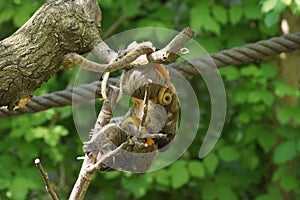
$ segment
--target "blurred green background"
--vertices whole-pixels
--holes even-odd
[[[194,142],[183,156],[171,165],[158,171],[139,175],[121,172],[115,172],[103,174],[97,173],[90,186],[86,199],[156,199],[251,200],[289,200],[300,199],[300,175],[299,164],[300,145],[299,66],[299,51],[265,59],[259,62],[227,67],[220,71],[225,82],[228,105],[225,126],[220,139],[210,154],[202,160],[197,156],[210,120],[210,103],[208,91],[200,75],[189,79],[199,98],[201,113],[200,127]],[[124,0],[99,0],[103,15],[102,27],[103,38],[132,28],[153,26],[179,30],[190,25],[197,33],[196,40],[210,53],[257,41],[290,32],[300,31],[300,0],[175,0]],[[75,158],[82,154],[82,145],[74,126],[71,107],[52,109],[35,114],[29,114],[0,120],[0,199],[49,199],[40,175],[34,164],[34,158],[40,157],[58,195],[63,199],[67,198],[76,179],[81,165]],[[0,39],[7,37],[25,23],[44,1],[34,0],[1,0],[0,5]],[[55,76],[41,87],[34,95],[40,95],[64,89],[74,80],[77,71],[69,72],[60,70]],[[112,28],[117,21],[117,26]]]

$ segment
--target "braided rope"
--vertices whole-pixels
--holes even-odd
[[[236,65],[244,63],[253,61],[260,60],[265,57],[269,56],[273,56],[285,52],[290,52],[295,50],[300,49],[300,32],[296,32],[298,33],[284,35],[279,37],[274,37],[270,39],[261,41],[254,43],[245,45],[240,47],[236,47],[229,50],[224,50],[217,53],[213,53],[208,55],[201,56],[196,58],[175,63],[168,66],[181,72],[183,75],[188,76],[199,73],[194,66],[198,66],[196,68],[202,72],[217,68],[220,68],[231,65]]]
[[[181,72],[185,76],[189,76],[199,73],[194,67],[195,65],[202,72],[217,68],[220,68],[231,65],[235,65],[262,59],[263,57],[272,56],[285,52],[289,52],[300,49],[300,32],[284,35],[279,37],[275,37],[257,42],[228,50],[224,50],[219,52],[176,63],[171,64],[167,67],[173,68]],[[8,111],[6,107],[0,108],[0,118],[1,118],[29,113],[34,113],[56,107],[61,107],[77,103],[87,102],[101,96],[98,91],[95,95],[95,91],[101,86],[101,82],[98,81],[77,87],[40,96],[34,97],[32,99],[25,107],[12,111]],[[115,82],[118,80],[113,80],[111,81]],[[73,94],[73,100],[71,99]]]
[[[100,92],[94,92],[99,90],[100,85],[101,87],[101,81],[96,81],[89,84],[85,84],[78,87],[68,89],[52,93],[34,97],[33,96],[32,100],[23,107],[10,112],[7,108],[0,108],[0,118],[25,114],[28,113],[34,113],[56,107],[62,107],[70,105],[73,103],[78,103],[87,102],[92,99],[101,97]]]

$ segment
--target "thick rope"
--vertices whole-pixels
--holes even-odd
[[[56,107],[62,107],[67,106],[72,104],[72,102],[76,104],[77,103],[87,102],[92,99],[101,97],[100,92],[97,92],[101,86],[101,81],[97,81],[89,84],[85,84],[78,87],[68,89],[48,94],[33,97],[32,100],[23,107],[10,112],[7,108],[0,108],[0,118],[25,114],[28,113],[34,113]]]
[[[189,76],[210,70],[227,66],[240,64],[253,61],[260,60],[265,57],[272,56],[285,52],[289,52],[300,49],[300,32],[297,33],[284,35],[279,37],[274,37],[270,39],[260,41],[256,43],[246,45],[228,50],[224,50],[219,52],[176,63],[171,64],[167,67],[180,71],[185,76]],[[100,97],[99,92],[94,93],[98,89],[101,82],[92,82],[94,83],[87,84],[77,87],[40,96],[35,97],[24,107],[11,112],[4,107],[0,108],[0,118],[2,118],[29,113],[34,113],[56,107],[62,107],[68,105],[90,101]],[[198,71],[193,67],[197,66]],[[71,99],[73,94],[73,100]]]
[[[285,52],[290,52],[295,50],[300,49],[300,32],[296,32],[298,33],[284,35],[279,37],[274,37],[270,39],[260,41],[256,43],[248,44],[240,47],[236,47],[229,50],[224,50],[217,53],[214,53],[183,61],[172,64],[169,66],[179,71],[186,76],[192,75],[206,71],[214,69],[232,65],[236,65],[253,61],[260,60],[265,57],[269,56],[273,56]],[[196,66],[198,71],[193,67]]]

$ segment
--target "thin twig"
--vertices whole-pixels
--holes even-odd
[[[112,35],[112,34],[122,23],[128,19],[128,16],[127,15],[123,15],[119,17],[109,28],[105,33],[104,36],[106,38]]]
[[[53,200],[58,200],[58,198],[56,194],[51,186],[51,184],[49,178],[47,174],[43,168],[41,162],[39,158],[36,158],[35,161],[36,166],[41,174],[46,185],[46,189],[49,194]]]

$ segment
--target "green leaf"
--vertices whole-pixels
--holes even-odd
[[[296,176],[290,172],[283,177],[282,178],[280,184],[282,188],[286,191],[290,191],[296,188],[298,184],[298,181]]]
[[[282,200],[282,199],[279,195],[275,194],[265,194],[260,196],[256,198],[254,199],[256,200]]]
[[[260,91],[260,95],[262,102],[269,107],[271,107],[273,104],[275,100],[275,98],[273,94],[269,91],[265,90],[261,90],[263,91]]]
[[[290,6],[292,2],[292,0],[280,0],[281,2],[288,6]]]
[[[248,102],[251,103],[257,103],[261,101],[265,103],[265,105],[270,106],[268,107],[272,106],[275,99],[274,95],[270,92],[266,90],[254,90],[250,92],[248,98]]]
[[[258,124],[252,124],[248,126],[247,127],[244,131],[244,140],[245,144],[247,144],[251,143],[256,140],[259,136],[261,131],[263,128],[263,126]]]
[[[206,24],[205,20],[208,16],[209,18],[209,2],[207,1],[200,1],[198,5],[192,8],[191,7],[190,14],[190,24],[191,28],[197,31],[202,27],[205,22]]]
[[[14,16],[15,12],[15,11],[10,4],[6,5],[9,6],[5,9],[2,9],[0,13],[0,23],[1,23],[5,22],[9,20]]]
[[[271,13],[267,13],[265,18],[264,21],[267,27],[269,28],[274,26],[279,22],[280,18],[280,14],[276,12],[269,12]]]
[[[132,17],[138,14],[140,9],[138,8],[137,4],[138,2],[134,0],[127,0],[125,4],[125,1],[122,5],[121,3],[122,7],[122,9],[125,15],[130,16],[128,17]]]
[[[203,28],[207,31],[210,31],[218,35],[219,35],[221,31],[221,26],[211,17],[209,16],[203,20],[206,22],[203,24]]]
[[[223,148],[219,150],[219,155],[222,160],[226,162],[229,162],[237,160],[240,156],[240,154],[236,149],[236,148],[229,146],[224,148]]]
[[[164,186],[170,186],[170,178],[169,171],[164,169],[156,171],[155,172],[155,178],[156,182]]]
[[[266,13],[270,11],[275,8],[278,2],[278,0],[265,0],[263,3],[262,8],[262,12],[265,12]]]
[[[248,102],[248,98],[249,94],[248,91],[238,90],[234,93],[233,92],[233,97],[232,97],[234,102],[239,103],[237,104],[242,104],[246,102],[247,100]]]
[[[279,181],[282,177],[284,177],[287,172],[287,170],[285,166],[281,166],[277,168],[277,169],[273,175],[272,180],[275,182]]]
[[[260,134],[259,132],[258,142],[263,149],[265,153],[268,153],[276,143],[276,136],[270,131],[266,129],[261,129]]]
[[[68,135],[69,132],[68,131],[65,127],[59,125],[55,126],[51,128],[50,127],[49,134],[43,136],[44,140],[47,144],[51,146],[55,146],[59,141],[62,136],[64,136]]]
[[[284,166],[282,166],[277,169],[272,178],[273,181],[279,182],[281,187],[286,191],[289,191],[297,187],[298,183],[297,179],[294,174],[293,174],[291,170],[288,169]]]
[[[284,107],[280,109],[277,113],[277,118],[281,124],[286,124],[292,119],[294,115],[297,111],[298,110],[294,111],[296,110],[291,107]]]
[[[121,172],[120,174],[120,171],[112,171],[114,172],[106,173],[104,174],[105,178],[109,180],[112,179],[114,179],[120,176]]]
[[[188,183],[190,177],[189,176],[188,169],[187,171],[186,161],[182,160],[179,160],[172,164],[169,170],[170,175],[171,179],[171,185],[173,189],[177,189],[181,187],[187,183]]]
[[[167,7],[160,7],[156,12],[155,14],[156,18],[166,22],[169,22],[171,18],[172,19],[174,18],[174,14],[172,10]]]
[[[248,100],[249,103],[255,103],[259,102],[262,98],[261,95],[261,91],[259,90],[255,90],[253,91],[252,91],[249,93]]]
[[[125,189],[134,195],[135,198],[140,198],[146,195],[146,190],[147,192],[148,188],[152,182],[152,178],[149,176],[134,176],[129,179],[123,179],[122,181],[122,185],[124,189]]]
[[[15,199],[21,200],[26,199],[26,196],[28,192],[31,187],[32,184],[35,184],[29,179],[24,177],[18,176],[13,180],[13,181],[9,189],[12,195],[12,198]]]
[[[276,76],[278,72],[278,68],[275,66],[267,63],[263,63],[262,65],[261,63],[261,67],[260,69],[262,73],[261,75],[267,79],[271,79],[275,77]]]
[[[294,112],[293,119],[296,123],[296,124],[300,125],[300,105],[296,106],[294,106]]]
[[[221,68],[220,71],[221,75],[225,76],[228,81],[230,81],[237,80],[240,76],[239,71],[234,67],[227,67],[225,68]]]
[[[280,97],[289,96],[296,97],[300,97],[300,93],[297,89],[292,87],[288,85],[284,79],[281,79],[274,81],[275,90],[275,94],[279,96]]]
[[[1,179],[0,177],[0,190],[7,189],[9,187],[10,183],[11,182],[7,179]]]
[[[257,20],[262,18],[262,13],[258,7],[258,6],[256,2],[251,2],[249,1],[246,5],[245,3],[244,10],[244,14],[246,19],[251,20]]]
[[[34,12],[38,9],[39,5],[39,4],[28,3],[28,2],[23,1],[22,3],[15,8],[15,12],[13,16],[13,20],[14,24],[18,27],[20,27],[28,21],[28,20]]]
[[[297,150],[296,143],[294,140],[289,140],[291,141],[286,141],[281,143],[275,150],[274,153],[274,163],[277,164],[282,164],[287,162],[293,159],[297,154]]]
[[[206,169],[208,172],[213,174],[215,171],[218,165],[219,161],[218,157],[213,153],[210,153],[206,158],[205,156],[203,163],[206,168]]]
[[[258,77],[262,75],[262,71],[256,66],[252,64],[249,65],[245,67],[240,70],[241,74],[245,76],[249,76]]]
[[[261,33],[267,35],[267,36],[272,37],[272,36],[277,34],[278,32],[278,27],[276,26],[268,27],[265,23],[264,21],[259,21],[259,29]]]
[[[223,7],[219,6],[215,5],[217,6],[213,6],[212,11],[212,13],[215,19],[219,22],[224,25],[227,23],[228,19],[226,9]]]
[[[192,161],[188,163],[188,168],[190,173],[193,177],[200,178],[204,178],[205,176],[205,170],[203,164],[199,161]]]
[[[202,195],[204,200],[221,200],[225,199],[231,200],[235,200],[239,199],[237,197],[234,193],[231,188],[226,185],[218,185],[220,184],[206,182],[206,183],[202,185],[201,190]]]
[[[101,9],[102,7],[105,8],[109,8],[114,6],[114,4],[113,0],[101,0]]]
[[[251,118],[251,113],[247,112],[241,112],[238,117],[238,120],[242,123],[246,124],[250,122]]]
[[[241,19],[243,14],[243,10],[241,6],[234,6],[230,8],[229,11],[229,18],[232,25],[234,25],[238,23]]]
[[[297,144],[297,148],[299,154],[300,152],[300,138],[299,138]]]

